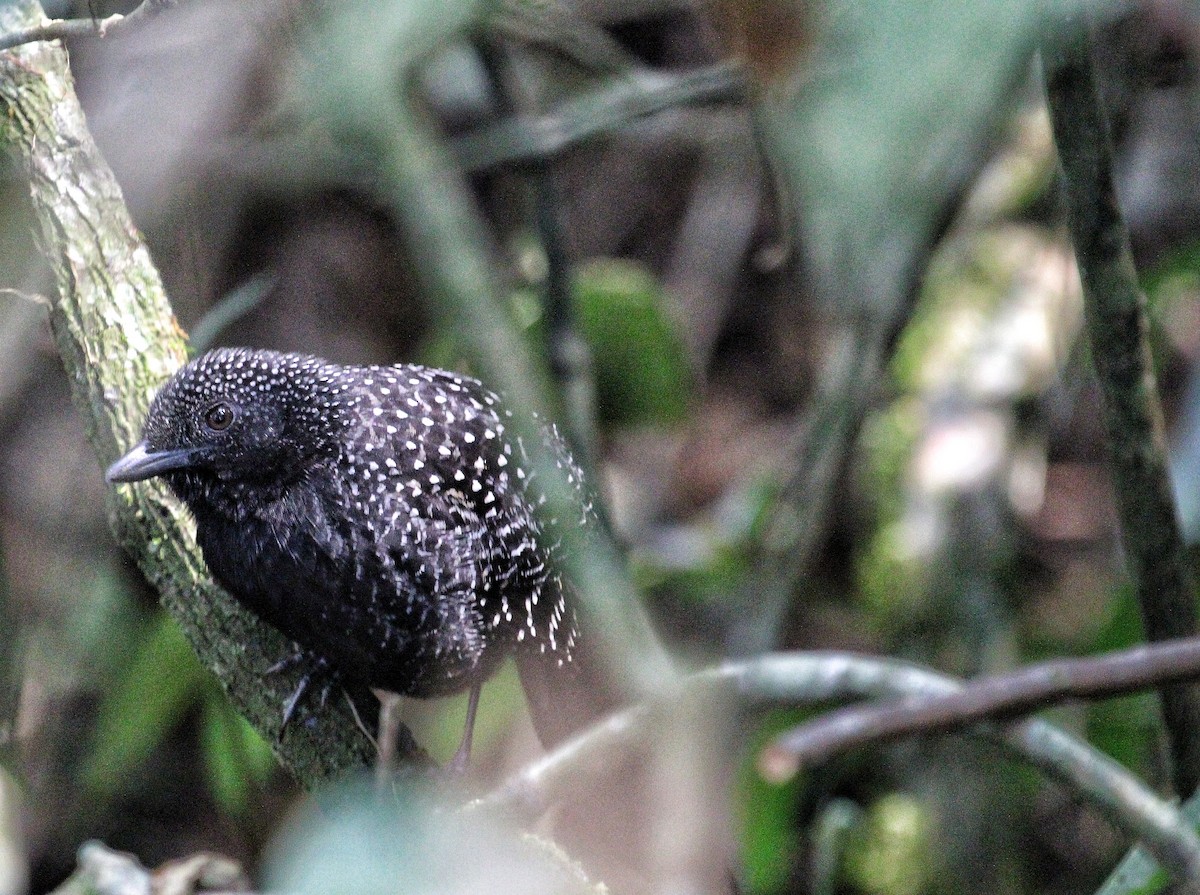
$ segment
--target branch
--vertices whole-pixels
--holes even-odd
[[[27,175],[42,248],[55,274],[60,298],[51,313],[52,330],[89,437],[103,468],[139,438],[141,421],[154,390],[186,360],[184,335],[172,315],[160,279],[124,205],[119,187],[92,141],[76,98],[64,51],[57,44],[39,43],[0,54],[0,149]],[[295,686],[296,674],[264,677],[265,670],[290,649],[280,634],[257,619],[211,581],[198,551],[190,518],[160,484],[109,489],[109,516],[116,538],[136,561],[205,664],[216,675],[238,709],[273,743],[280,727],[280,707]],[[341,700],[333,700],[314,726],[294,725],[275,749],[282,763],[306,786],[370,759],[374,752]],[[0,4],[0,32],[13,33],[42,16],[35,3]]]
[[[741,663],[730,663],[681,679],[679,687],[653,701],[622,711],[571,740],[517,774],[492,793],[467,805],[464,810],[495,812],[530,821],[546,810],[560,794],[578,790],[583,779],[609,768],[636,743],[658,731],[662,714],[671,711],[681,691],[733,694],[746,703],[763,702],[801,706],[869,697],[926,698],[958,692],[964,686],[957,679],[902,661],[843,653],[793,653],[769,655]],[[986,725],[968,731],[1000,742],[1017,757],[1064,784],[1100,809],[1115,825],[1142,842],[1163,865],[1182,878],[1200,883],[1200,840],[1180,811],[1147,788],[1140,780],[1110,758],[1040,719],[1032,719],[1000,728]]]
[[[1101,389],[1122,539],[1149,641],[1160,641],[1196,635],[1197,629],[1193,583],[1179,529],[1166,462],[1163,418],[1148,345],[1145,299],[1139,288],[1127,231],[1115,196],[1109,126],[1096,83],[1089,21],[1078,19],[1064,41],[1059,34],[1042,40],[1048,105],[1061,164],[1069,224],[1083,286],[1086,319],[1092,355]],[[1176,792],[1186,797],[1200,785],[1200,690],[1193,686],[1176,685],[1162,688],[1163,715],[1171,745]]]
[[[139,6],[126,15],[114,14],[103,19],[64,19],[47,21],[42,24],[21,28],[0,34],[0,51],[31,43],[94,36],[101,39],[123,33],[144,20],[175,4],[175,0],[144,0]]]
[[[844,708],[797,726],[779,735],[763,753],[761,765],[772,769],[772,776],[791,776],[799,766],[817,763],[850,749],[922,733],[944,733],[986,720],[1001,720],[1027,714],[1069,699],[1102,699],[1200,677],[1200,638],[1140,647],[1095,657],[1053,660],[1005,674],[990,675],[965,685],[962,689],[939,696]]]
[[[683,106],[739,101],[745,97],[747,90],[744,74],[740,67],[727,63],[718,64],[680,73],[640,72],[562,102],[546,112],[509,115],[494,123],[481,126],[454,139],[450,145],[461,166],[467,171],[480,171],[504,165],[543,161],[554,157],[580,144],[664,111]]]

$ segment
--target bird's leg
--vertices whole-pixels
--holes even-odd
[[[458,775],[464,773],[469,765],[476,715],[482,687],[482,681],[472,684],[469,693],[464,733],[457,751],[447,766],[447,770],[453,775]]]
[[[320,683],[320,706],[324,708],[329,692],[338,680],[337,671],[325,657],[299,647],[295,652],[285,657],[266,670],[266,674],[276,674],[302,665],[306,668],[299,680],[295,689],[284,705],[282,722],[277,737],[281,739],[310,687]]]

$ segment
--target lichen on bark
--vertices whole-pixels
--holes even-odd
[[[51,310],[51,328],[89,437],[102,469],[138,440],[141,420],[157,387],[187,359],[186,337],[174,318],[157,270],[126,209],[119,185],[93,142],[75,94],[65,52],[58,43],[36,43],[0,52],[0,149],[27,175],[33,208],[39,224],[38,241],[55,274],[58,296]],[[190,516],[159,482],[111,488],[108,499],[109,519],[118,542],[133,557],[208,669],[215,673],[236,707],[273,743],[281,721],[280,707],[295,685],[296,673],[264,677],[264,671],[290,649],[282,636],[249,613],[210,579],[196,544]],[[332,700],[314,725],[295,725],[274,747],[283,765],[306,787],[372,758],[373,750],[341,700]],[[0,33],[40,23],[44,18],[36,2],[0,5]]]

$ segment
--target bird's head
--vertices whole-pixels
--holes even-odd
[[[105,477],[111,482],[134,482],[160,475],[185,498],[199,486],[221,482],[249,484],[279,482],[301,474],[304,462],[327,447],[337,424],[336,392],[328,386],[334,367],[317,358],[250,349],[219,349],[206,353],[183,367],[161,388],[151,404],[143,429],[143,440],[109,468]]]

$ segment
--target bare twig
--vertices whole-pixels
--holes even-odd
[[[1096,657],[1052,660],[1005,674],[990,675],[968,684],[962,689],[944,695],[840,709],[784,732],[765,750],[762,764],[786,768],[823,761],[841,751],[917,733],[943,733],[985,720],[998,720],[1026,714],[1069,699],[1102,699],[1200,676],[1200,638],[1139,647]]]
[[[1037,718],[1001,727],[984,724],[969,731],[997,740],[1016,756],[1063,783],[1098,808],[1127,834],[1142,840],[1159,861],[1179,877],[1200,882],[1200,840],[1175,805],[1167,803],[1116,762],[1086,744]],[[744,701],[805,705],[870,697],[910,698],[940,696],[959,691],[963,685],[954,678],[903,661],[844,653],[771,654],[741,663],[731,663],[684,678],[678,686],[687,690],[732,691]],[[498,812],[529,821],[551,806],[560,792],[577,790],[582,779],[603,772],[631,746],[660,727],[660,717],[679,698],[677,689],[652,702],[624,710],[576,737],[512,777],[502,787],[469,805],[468,810]]]
[[[1193,636],[1197,630],[1193,583],[1180,532],[1167,469],[1162,413],[1148,345],[1145,300],[1139,288],[1127,231],[1114,193],[1109,126],[1097,87],[1089,23],[1083,14],[1068,34],[1045,39],[1042,44],[1047,97],[1062,170],[1068,218],[1084,292],[1086,320],[1096,372],[1101,389],[1123,543],[1149,641]],[[1162,688],[1163,713],[1173,757],[1175,791],[1186,797],[1200,785],[1200,690],[1193,686],[1176,685]]]
[[[126,31],[164,9],[174,5],[174,0],[145,0],[139,6],[126,15],[114,14],[103,19],[67,19],[51,20],[39,25],[15,30],[0,35],[0,51],[25,44],[44,41],[63,40],[92,36],[100,38],[110,37]]]

